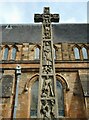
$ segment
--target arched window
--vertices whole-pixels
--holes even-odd
[[[32,87],[31,90],[31,100],[30,113],[30,118],[36,118],[37,116],[37,112],[38,98],[38,90],[39,84],[38,80],[36,81],[35,82]],[[56,82],[57,86],[57,90],[58,102],[58,116],[64,116],[64,101],[63,88],[60,82],[60,81],[57,80]]]
[[[83,59],[88,59],[88,56],[87,51],[85,47],[82,48]]]
[[[39,59],[40,57],[39,58],[40,54],[40,51],[38,47],[36,48],[35,49],[35,59]]]
[[[58,79],[56,83],[57,85],[57,90],[58,102],[58,116],[64,116],[64,100],[63,89],[62,85]]]
[[[9,49],[8,47],[5,47],[3,59],[6,60],[8,59],[8,55]]]
[[[79,50],[76,46],[74,49],[74,53],[75,59],[80,59]]]
[[[17,49],[14,47],[13,46],[12,53],[12,58],[14,61],[16,57],[16,53]]]
[[[31,90],[31,101],[30,112],[30,116],[31,118],[35,117],[33,118],[37,117],[37,112],[38,98],[38,80],[36,81],[35,82],[32,87]]]

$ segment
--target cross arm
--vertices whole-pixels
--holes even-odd
[[[34,14],[34,22],[43,22],[42,14]]]
[[[59,22],[59,14],[51,14],[51,22]]]

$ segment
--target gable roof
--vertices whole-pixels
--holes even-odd
[[[13,27],[10,29],[6,28],[7,25],[3,24],[5,25],[1,25],[0,27],[2,31],[2,42],[11,43],[24,43],[22,42],[29,43],[40,43],[42,38],[42,25],[40,24],[16,24],[10,25]],[[89,24],[52,24],[53,42],[56,43],[66,42],[71,43],[87,43],[87,42],[89,43],[88,35],[87,32],[89,31],[88,28]]]

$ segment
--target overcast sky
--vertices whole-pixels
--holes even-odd
[[[44,2],[40,0],[31,0],[35,2],[30,2],[30,0],[25,0],[25,3],[24,0],[19,0],[19,2],[16,2],[16,0],[12,2],[10,1],[12,0],[4,0],[2,1],[4,2],[0,1],[0,24],[25,24],[34,23],[34,13],[41,13],[39,14],[43,13],[43,7],[48,6],[46,7],[50,7],[50,12],[52,13],[56,13],[60,14],[60,22],[58,23],[87,23],[87,6],[88,0],[68,0],[70,1],[64,0],[55,0],[57,2],[52,2],[53,0],[50,0],[46,2]],[[76,1],[78,2],[75,2]]]

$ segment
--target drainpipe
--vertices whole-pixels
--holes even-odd
[[[16,82],[15,95],[15,100],[14,107],[13,116],[13,120],[14,120],[15,117],[16,119],[16,114],[18,103],[18,95],[19,83],[20,78],[21,74],[21,67],[22,66],[18,65],[16,67],[16,74],[15,72],[16,78]]]

